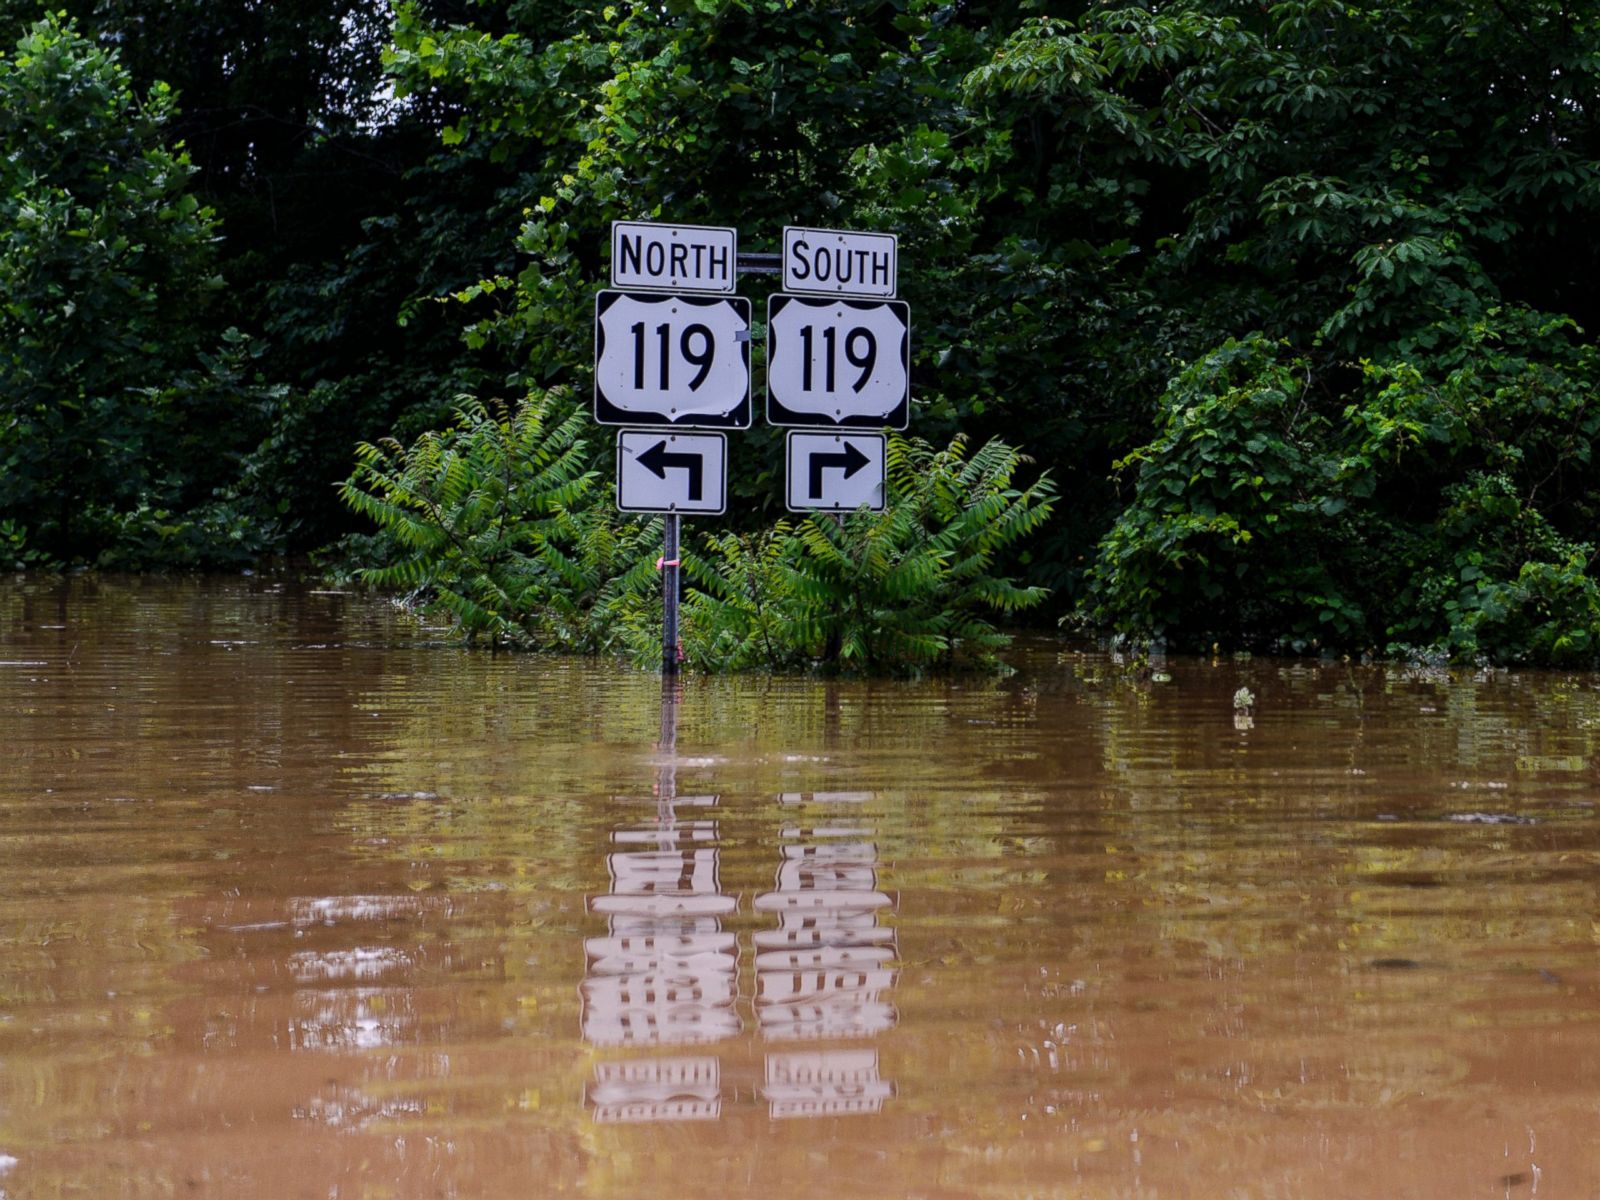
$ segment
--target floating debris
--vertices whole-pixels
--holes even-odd
[[[1536,818],[1519,814],[1488,812],[1449,813],[1444,819],[1457,823],[1499,825],[1532,825],[1537,823]]]

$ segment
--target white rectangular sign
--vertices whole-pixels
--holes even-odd
[[[768,298],[767,420],[773,425],[836,428],[905,429],[909,422],[909,388],[910,366],[909,304],[899,301],[807,298],[779,293]]]
[[[885,436],[877,434],[812,432],[792,430],[786,438],[786,494],[788,510],[798,512],[814,511],[849,512],[864,506],[876,512],[885,508]]]
[[[832,792],[812,792],[780,793],[779,802],[786,805],[811,804],[859,804],[868,803],[876,799],[876,793],[871,791],[847,792],[838,791]],[[852,830],[848,832],[859,832],[859,830]],[[819,833],[811,836],[821,836]]]
[[[631,221],[612,222],[611,280],[614,287],[624,288],[733,294],[736,286],[737,232],[734,228],[667,224]]]
[[[659,425],[680,428],[748,428],[752,420],[750,397],[750,301],[742,298],[606,290],[596,296],[594,408],[596,422],[605,425]]]
[[[617,441],[617,506],[623,512],[699,514],[720,514],[726,510],[727,436],[716,433],[678,433],[655,430],[620,430]]]
[[[897,290],[897,237],[888,234],[786,226],[783,231],[782,286],[784,291],[839,296],[855,296],[871,298],[893,298]]]

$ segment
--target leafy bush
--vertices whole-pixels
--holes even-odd
[[[712,533],[684,540],[681,635],[689,664],[706,669],[821,667],[890,672],[961,663],[989,665],[1008,640],[990,618],[1038,604],[1044,589],[1018,586],[996,568],[1001,555],[1043,524],[1053,507],[1054,490],[1047,476],[1021,488],[1014,481],[1024,456],[994,441],[971,453],[960,437],[943,451],[894,435],[888,445],[890,497],[886,512],[784,521],[757,533]],[[642,666],[659,662],[662,599],[656,568],[663,522],[623,516],[592,463],[588,419],[564,390],[535,393],[512,411],[465,398],[452,428],[423,434],[408,448],[393,440],[361,445],[355,470],[341,490],[347,504],[378,524],[397,549],[395,561],[360,572],[369,584],[404,588],[449,617],[467,638],[540,649],[626,653]]]
[[[57,569],[60,564],[48,555],[28,546],[28,538],[26,529],[14,521],[0,519],[0,571],[36,569]]]
[[[1600,583],[1593,574],[1600,493],[1591,473],[1600,427],[1595,350],[1573,341],[1571,322],[1517,309],[1492,309],[1477,319],[1439,323],[1427,332],[1432,351],[1383,365],[1366,362],[1347,390],[1335,390],[1260,336],[1226,344],[1180,373],[1162,398],[1163,424],[1157,438],[1122,461],[1121,470],[1137,469],[1133,498],[1100,545],[1086,617],[1125,632],[1185,641],[1261,639],[1378,649],[1430,648],[1468,659],[1570,664],[1600,661]]]
[[[395,563],[362,571],[365,581],[379,586],[407,588],[450,616],[467,638],[530,647],[593,651],[607,648],[615,634],[603,615],[619,591],[643,587],[649,578],[647,527],[614,519],[609,490],[590,466],[587,417],[564,390],[536,393],[513,409],[462,397],[455,425],[443,432],[424,432],[409,448],[392,439],[358,446],[356,469],[340,490],[350,507],[377,522],[399,547]]]
[[[695,589],[684,602],[683,638],[689,661],[715,669],[792,668],[812,665],[877,672],[963,664],[991,666],[1009,639],[990,618],[1032,607],[1046,596],[1042,587],[1020,587],[995,569],[1001,554],[1041,527],[1053,509],[1055,489],[1046,475],[1023,489],[1014,483],[1025,457],[1003,442],[991,441],[970,454],[962,436],[940,451],[919,440],[890,435],[887,451],[889,498],[884,513],[859,510],[838,520],[811,514],[796,525],[783,520],[762,533],[709,535],[685,558],[684,569]],[[634,641],[634,656],[645,659],[647,643]],[[633,626],[648,631],[650,620]]]
[[[1125,631],[1203,641],[1265,629],[1312,637],[1320,631],[1359,636],[1366,616],[1337,571],[1337,519],[1347,503],[1348,483],[1340,478],[1340,464],[1322,448],[1327,424],[1310,404],[1304,362],[1279,360],[1279,347],[1259,335],[1228,341],[1175,377],[1161,400],[1161,427],[1156,439],[1117,462],[1117,471],[1136,474],[1134,496],[1101,542],[1091,581],[1090,619]]]

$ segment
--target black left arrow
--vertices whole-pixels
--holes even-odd
[[[663,440],[637,455],[637,461],[660,479],[665,479],[667,468],[685,469],[688,473],[688,502],[694,502],[702,500],[704,468],[703,456],[693,453],[671,453],[667,451],[667,440]]]
[[[851,443],[846,441],[843,452],[835,454],[814,453],[809,456],[809,499],[822,500],[822,471],[828,468],[843,468],[843,479],[849,479],[871,460]]]

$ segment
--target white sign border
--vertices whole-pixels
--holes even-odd
[[[784,496],[787,511],[797,513],[850,514],[864,507],[872,512],[879,513],[886,511],[888,487],[887,474],[887,435],[882,432],[837,428],[797,428],[788,428],[785,437],[785,463]],[[823,437],[828,436],[877,440],[881,448],[879,460],[884,470],[880,480],[878,505],[856,505],[851,507],[820,505],[795,506],[791,503],[790,479],[794,456],[793,444],[797,437]]]
[[[780,287],[784,292],[840,298],[855,298],[877,300],[892,300],[898,297],[898,234],[866,230],[845,230],[817,227],[785,225],[782,232],[780,263]],[[795,284],[790,280],[789,265],[790,232],[809,234],[832,235],[838,237],[885,238],[890,241],[891,261],[891,287],[887,292],[854,290],[839,288],[807,287]]]
[[[727,227],[633,220],[613,220],[611,224],[611,260],[607,271],[611,282],[610,290],[682,293],[706,296],[733,296],[737,294],[738,278],[738,230],[734,227]],[[617,270],[620,259],[618,238],[620,229],[627,226],[641,226],[659,230],[693,230],[728,234],[731,238],[729,284],[726,288],[709,289],[670,285],[660,285],[617,281]]]

